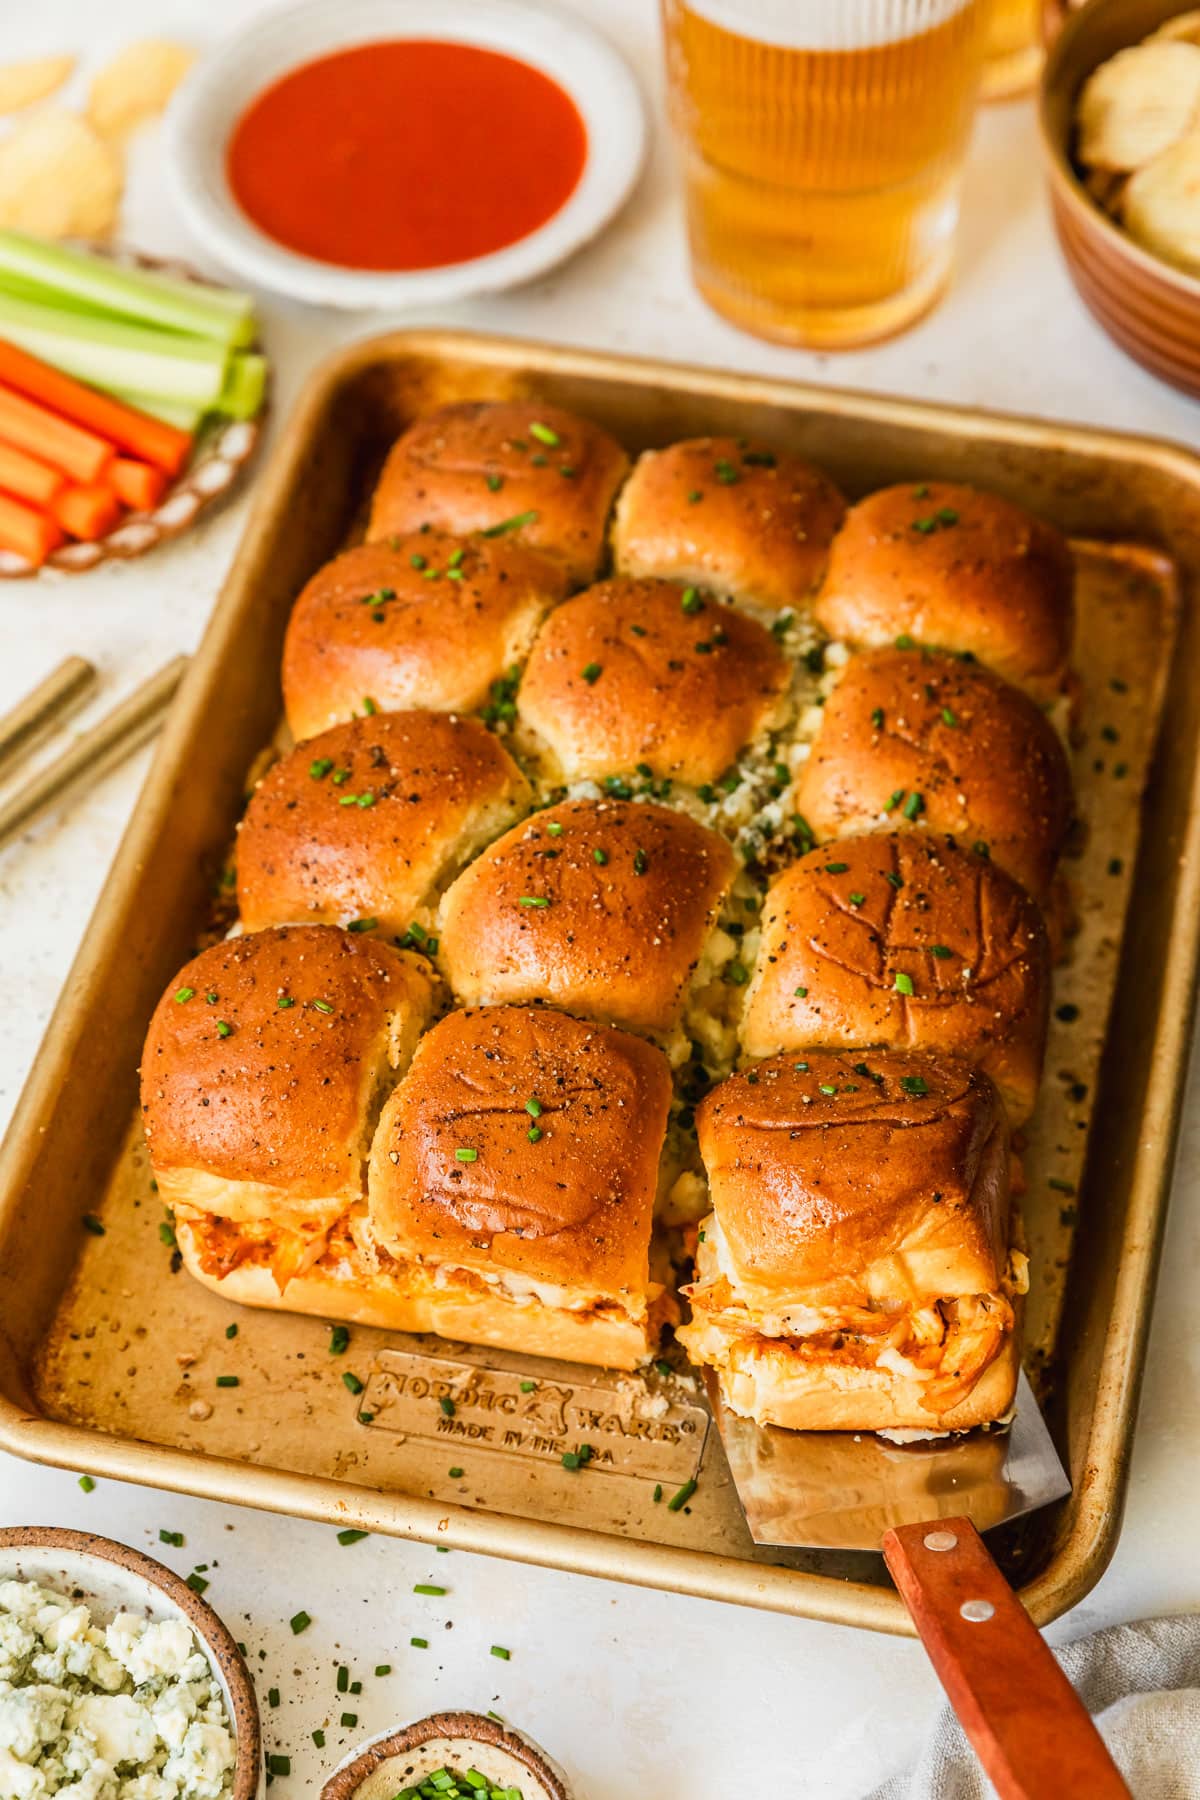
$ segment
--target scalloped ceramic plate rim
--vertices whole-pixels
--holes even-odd
[[[606,38],[583,21],[566,16],[537,0],[458,0],[450,12],[440,0],[326,0],[302,0],[259,17],[202,58],[173,97],[166,117],[166,158],[169,183],[186,223],[206,249],[241,280],[303,302],[347,309],[431,305],[510,287],[542,275],[605,228],[629,195],[644,163],[647,135],[645,107],[639,87],[626,62]],[[359,271],[319,261],[289,250],[260,231],[239,208],[226,181],[224,151],[230,132],[246,106],[274,80],[307,61],[356,45],[407,36],[456,41],[518,57],[541,70],[568,92],[583,117],[589,142],[585,167],[573,194],[543,226],[500,251],[457,264],[417,271]]]

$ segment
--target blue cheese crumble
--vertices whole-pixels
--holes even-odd
[[[183,1617],[155,1621],[122,1612],[101,1626],[86,1602],[25,1580],[0,1581],[0,1800],[38,1800],[59,1794],[67,1800],[224,1800],[232,1794],[237,1749],[221,1688],[208,1658]]]

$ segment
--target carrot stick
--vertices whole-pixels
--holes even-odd
[[[70,536],[80,540],[93,541],[104,535],[117,523],[124,509],[114,492],[106,485],[100,483],[67,486],[52,504],[51,510],[54,518]]]
[[[0,338],[0,382],[48,406],[62,416],[175,475],[181,470],[191,450],[191,436],[86,386]],[[78,475],[81,480],[95,480],[95,475]]]
[[[111,444],[24,397],[0,386],[0,440],[35,455],[78,481],[93,482],[101,477],[112,459],[113,452]]]
[[[61,472],[5,444],[0,444],[0,488],[9,494],[45,508],[66,483]]]
[[[132,458],[116,457],[105,478],[121,501],[134,510],[149,510],[156,506],[166,489],[168,478],[162,470]],[[0,463],[0,488],[4,485]]]
[[[0,547],[18,553],[36,566],[40,566],[49,554],[63,542],[63,533],[54,519],[19,502],[0,494]]]

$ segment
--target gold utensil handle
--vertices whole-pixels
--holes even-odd
[[[95,680],[96,670],[93,664],[79,656],[73,655],[66,658],[41,682],[0,719],[0,764],[4,764],[21,751],[53,720],[63,715],[82,699]]]
[[[93,781],[154,735],[184,673],[188,659],[181,654],[152,676],[0,807],[0,844],[13,832],[82,777]]]

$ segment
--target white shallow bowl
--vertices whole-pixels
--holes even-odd
[[[637,178],[645,152],[646,126],[641,95],[629,68],[608,42],[584,23],[536,0],[368,0],[301,0],[259,18],[204,57],[174,96],[167,117],[167,166],[177,204],[197,239],[243,281],[292,298],[346,309],[435,305],[518,284],[543,273],[597,234],[619,209]],[[465,262],[412,272],[355,271],[292,252],[260,231],[236,204],[225,176],[226,148],[232,128],[254,98],[291,69],[338,50],[376,41],[409,37],[461,42],[515,56],[538,69],[567,90],[583,117],[588,143],[586,164],[574,193],[544,225],[505,249]]]
[[[184,1617],[207,1653],[222,1691],[236,1738],[237,1754],[232,1800],[261,1800],[265,1786],[259,1719],[252,1680],[232,1635],[208,1604],[170,1570],[153,1559],[114,1540],[68,1529],[27,1527],[0,1530],[0,1580],[30,1580],[68,1595],[77,1593],[90,1604],[101,1623],[123,1610],[157,1621]]]

